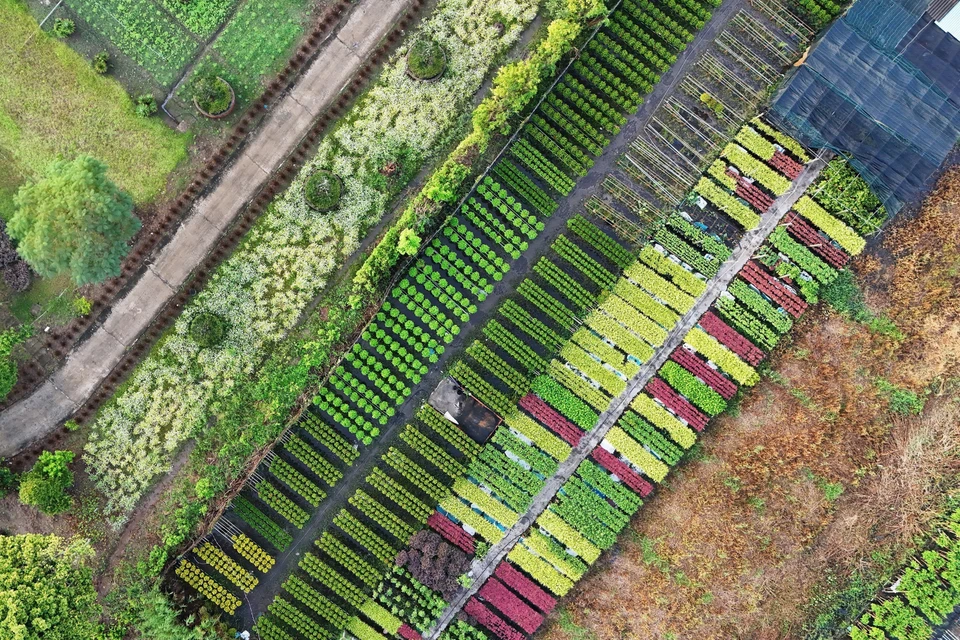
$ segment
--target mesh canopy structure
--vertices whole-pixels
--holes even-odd
[[[926,0],[860,0],[828,30],[777,95],[769,115],[778,125],[811,147],[828,148],[846,156],[892,213],[905,203],[920,198],[929,187],[932,178],[960,136],[960,42],[936,26],[925,12]]]

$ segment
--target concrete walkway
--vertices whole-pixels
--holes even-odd
[[[69,354],[64,366],[29,396],[8,408],[0,416],[0,457],[9,457],[53,431],[87,400],[175,294],[190,274],[214,247],[221,235],[234,221],[306,134],[315,118],[329,107],[407,6],[409,0],[359,0],[347,21],[327,43],[310,66],[275,109],[243,152],[224,173],[215,190],[195,205],[182,224],[129,292],[117,302],[101,327]]]
[[[624,392],[612,400],[609,406],[599,417],[597,424],[574,448],[569,457],[560,463],[555,474],[548,479],[544,487],[527,510],[498,543],[492,546],[482,561],[472,569],[472,585],[459,593],[441,615],[435,625],[423,636],[425,640],[436,640],[454,620],[468,600],[474,596],[523,535],[547,507],[560,489],[569,479],[580,465],[600,443],[626,410],[632,401],[652,378],[674,350],[682,344],[685,337],[724,290],[812,183],[827,162],[818,156],[808,165],[786,193],[778,198],[764,215],[758,227],[746,233],[716,276],[708,282],[706,290],[669,333],[663,345],[628,383]]]

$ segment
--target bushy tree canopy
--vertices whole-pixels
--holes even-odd
[[[76,540],[66,544],[60,537],[30,534],[0,537],[0,636],[8,640],[48,640],[93,639],[101,637],[102,630],[98,620],[101,613],[87,563],[94,553],[87,540]]]
[[[99,282],[119,274],[120,261],[128,250],[127,243],[140,227],[140,222],[133,214],[133,200],[106,177],[107,166],[90,156],[80,156],[72,161],[58,160],[51,164],[46,177],[35,183],[22,186],[15,198],[16,210],[7,227],[8,233],[19,242],[17,251],[41,276],[51,277],[67,271],[78,285]]]

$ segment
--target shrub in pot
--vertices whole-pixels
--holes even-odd
[[[304,197],[309,206],[319,212],[324,212],[332,210],[339,204],[342,194],[342,183],[339,177],[329,171],[320,169],[314,172],[307,180],[304,186]]]
[[[208,75],[197,79],[193,85],[193,100],[196,107],[203,115],[212,118],[219,118],[228,115],[233,109],[235,102],[235,94],[229,83],[219,76]]]
[[[407,73],[413,78],[419,80],[432,80],[440,77],[446,68],[446,56],[442,47],[435,41],[429,38],[420,38],[411,47],[407,55]]]

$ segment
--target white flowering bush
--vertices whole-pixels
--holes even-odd
[[[442,45],[449,65],[440,80],[428,83],[414,81],[405,75],[405,48],[401,48],[365,97],[322,143],[316,157],[302,169],[290,188],[270,206],[235,253],[217,271],[203,291],[190,303],[163,342],[135,371],[128,385],[99,414],[84,452],[88,470],[108,499],[108,511],[114,524],[120,525],[156,476],[167,471],[175,451],[202,428],[239,381],[250,376],[274,346],[295,326],[306,307],[323,289],[331,275],[358,246],[365,232],[380,219],[399,185],[390,193],[378,171],[401,151],[405,162],[419,165],[455,138],[472,95],[477,91],[497,57],[506,51],[536,14],[537,0],[443,0],[418,30]],[[308,208],[303,197],[303,183],[316,168],[330,169],[343,180],[344,196],[334,212],[319,215]],[[189,321],[201,312],[212,312],[229,322],[227,337],[216,348],[200,349],[188,334]],[[506,26],[501,35],[496,23]]]

